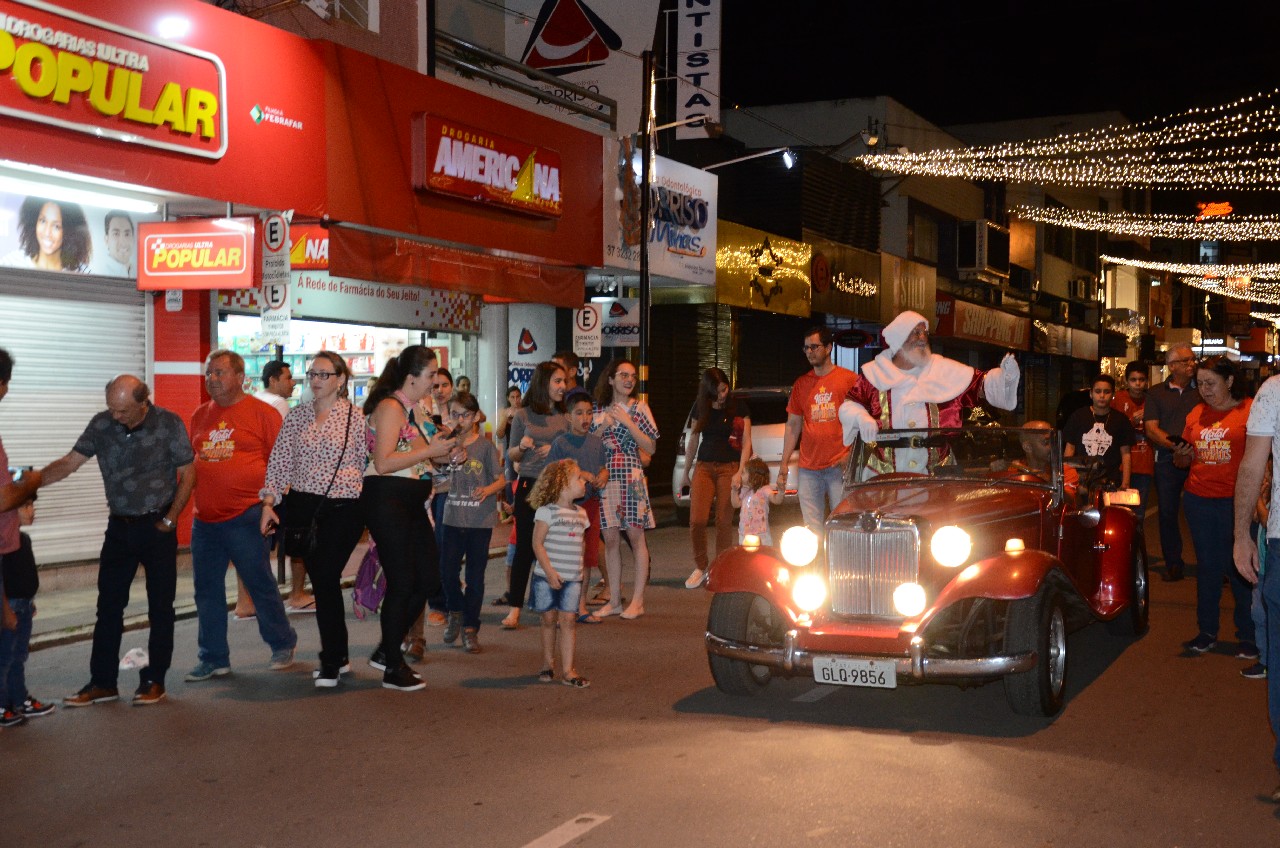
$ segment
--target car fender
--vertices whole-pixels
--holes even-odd
[[[927,618],[959,601],[970,598],[989,598],[1003,600],[1016,600],[1033,596],[1051,571],[1061,570],[1061,560],[1049,553],[1037,550],[1027,550],[1020,552],[1004,552],[966,566],[942,589],[927,616]]]
[[[1088,601],[1097,615],[1103,619],[1113,618],[1126,608],[1133,599],[1132,561],[1133,547],[1138,535],[1138,520],[1134,512],[1122,506],[1112,506],[1103,509],[1098,534],[1099,544],[1105,548],[1101,551],[1098,571],[1099,581],[1096,591]]]
[[[800,610],[794,606],[791,596],[791,582],[800,570],[790,567],[773,548],[761,545],[755,552],[742,547],[734,547],[720,554],[712,563],[706,585],[707,590],[716,593],[747,592],[762,596],[793,620],[800,616]]]

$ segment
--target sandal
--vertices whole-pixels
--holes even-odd
[[[509,617],[503,619],[500,626],[505,630],[516,630],[520,629],[519,616],[513,619]]]
[[[592,613],[582,613],[577,618],[577,623],[582,624],[595,624],[602,623],[603,619]]]
[[[554,672],[550,667],[539,671],[538,678],[539,682],[546,683],[550,683],[554,681]]]
[[[586,688],[590,686],[590,682],[585,677],[574,675],[576,676],[566,677],[561,680],[562,684],[573,688],[582,689]]]

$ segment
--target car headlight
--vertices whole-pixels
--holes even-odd
[[[792,592],[792,597],[798,608],[807,613],[818,609],[825,603],[827,592],[825,582],[819,575],[805,572],[796,579]]]
[[[968,559],[972,550],[972,543],[969,534],[958,526],[949,525],[939,528],[933,535],[930,542],[930,549],[934,559],[941,565],[953,568],[963,565]]]
[[[908,582],[900,584],[894,591],[893,598],[895,608],[903,616],[912,617],[917,615],[924,610],[926,602],[925,590],[919,583]]]
[[[793,566],[806,566],[817,557],[819,542],[817,535],[804,526],[794,526],[785,531],[781,539],[780,546],[783,559]]]

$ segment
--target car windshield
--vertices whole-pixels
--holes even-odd
[[[786,406],[789,399],[785,396],[753,396],[747,395],[740,398],[749,406],[753,426],[786,424],[787,416]]]
[[[846,472],[846,483],[851,486],[869,483],[882,475],[898,472],[938,478],[966,478],[1049,486],[1061,477],[1061,457],[1058,434],[1056,430],[995,427],[975,427],[971,428],[881,430],[874,445],[867,445],[859,441],[851,453]]]

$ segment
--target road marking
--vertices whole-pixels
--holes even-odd
[[[814,686],[816,687],[792,699],[795,702],[815,702],[837,691],[839,687],[835,686]]]
[[[576,817],[521,847],[524,848],[558,848],[569,843],[610,818],[610,816],[587,813]]]

